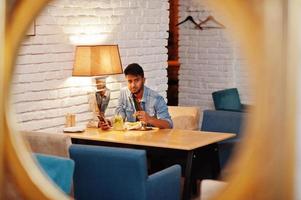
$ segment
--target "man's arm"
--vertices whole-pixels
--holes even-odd
[[[163,119],[158,119],[154,117],[149,116],[145,111],[138,111],[137,110],[136,115],[139,120],[140,121],[144,122],[153,126],[156,127],[163,129],[166,128],[171,128],[169,122]]]
[[[173,124],[170,116],[168,112],[168,108],[164,99],[162,96],[158,96],[156,100],[155,107],[157,117],[152,117],[147,114],[147,113],[143,111],[139,111],[136,113],[139,120],[142,121],[146,122],[146,123],[159,128],[172,128],[173,126]]]
[[[173,128],[173,124],[170,114],[169,114],[167,105],[163,97],[162,96],[158,96],[157,99],[157,103],[156,101],[155,108],[158,121],[159,120],[161,120],[167,122],[168,125],[169,126],[164,128]]]
[[[126,114],[124,108],[125,103],[126,105],[126,100],[124,96],[126,96],[125,92],[121,91],[120,94],[118,101],[118,103],[115,110],[115,114],[117,115],[121,115],[124,120],[126,116]]]

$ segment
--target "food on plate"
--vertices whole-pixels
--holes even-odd
[[[142,127],[142,123],[139,121],[137,122],[125,122],[124,127],[125,125],[125,129],[130,130],[136,130],[141,128]]]

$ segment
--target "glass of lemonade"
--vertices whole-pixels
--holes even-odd
[[[113,121],[113,126],[114,130],[124,130],[124,126],[123,117],[120,115],[115,115]]]

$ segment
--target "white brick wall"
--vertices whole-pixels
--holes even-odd
[[[76,114],[78,124],[85,124],[93,115],[89,109],[87,92],[91,90],[91,78],[71,78],[74,56],[74,49],[77,44],[119,44],[123,68],[134,61],[144,66],[147,85],[166,97],[167,83],[167,50],[165,46],[167,45],[169,16],[168,9],[168,0],[105,0],[101,1],[95,0],[58,0],[50,3],[36,20],[36,35],[26,38],[20,50],[14,75],[12,95],[18,123],[21,130],[60,132],[65,124],[65,114],[69,112]],[[119,95],[119,88],[125,85],[123,74],[107,78],[108,88],[112,90],[110,104],[107,112],[108,116],[112,115]]]
[[[243,102],[250,102],[251,98],[249,93],[248,76],[245,61],[240,54],[240,49],[233,39],[230,38],[231,33],[226,29],[214,29],[202,30],[196,29],[192,23],[187,22],[179,26],[179,55],[181,64],[179,74],[179,105],[195,106],[199,106],[201,110],[214,108],[211,93],[217,90],[233,87],[237,87]],[[189,14],[199,23],[200,20],[204,20],[207,16],[212,15],[223,24],[223,17],[217,13],[210,10],[202,1],[188,0],[180,0],[180,21],[184,20]]]

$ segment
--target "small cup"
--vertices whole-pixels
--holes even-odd
[[[71,125],[72,127],[76,126],[76,118],[75,114],[71,114]]]
[[[65,127],[71,127],[72,126],[71,115],[70,113],[67,113],[65,117]]]
[[[73,114],[67,113],[65,117],[65,127],[71,127],[75,126],[76,123],[75,114]]]

